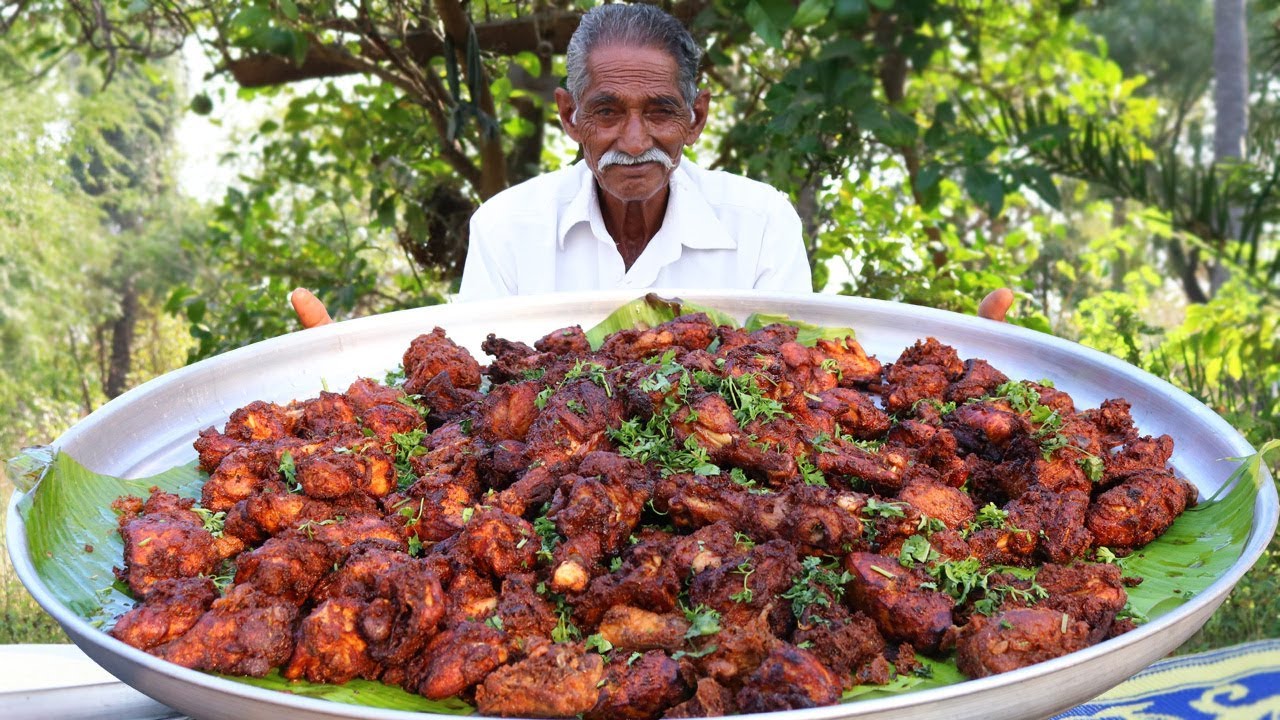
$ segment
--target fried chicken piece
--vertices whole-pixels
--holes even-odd
[[[1111,485],[1123,480],[1128,476],[1146,470],[1161,470],[1165,468],[1172,454],[1174,441],[1166,434],[1156,438],[1149,436],[1138,437],[1128,441],[1117,451],[1103,455],[1104,465],[1104,484]]]
[[[687,718],[720,717],[735,714],[737,709],[732,692],[712,679],[703,677],[697,679],[694,697],[670,709],[663,718]]]
[[[343,394],[322,391],[318,397],[301,403],[301,417],[295,427],[296,434],[305,439],[320,440],[336,435],[347,435],[360,433],[354,408]]]
[[[230,588],[225,596],[215,600],[210,607],[184,635],[153,650],[154,655],[187,668],[262,678],[270,669],[287,661],[292,654],[294,628],[298,611],[297,606],[278,597],[266,594],[249,585],[237,585]]]
[[[829,414],[839,426],[842,432],[857,439],[867,440],[882,438],[890,429],[891,424],[889,416],[876,406],[871,397],[859,391],[843,387],[826,391],[818,395],[819,401],[810,401],[810,406]]]
[[[822,350],[816,347],[807,347],[795,342],[788,342],[777,347],[785,366],[785,378],[797,391],[818,394],[833,389],[838,385],[843,372],[840,366],[840,359],[830,357]],[[854,357],[850,353],[832,349],[843,357]]]
[[[770,539],[776,536],[783,517],[776,514],[761,515],[762,499],[772,499],[773,495],[754,495],[724,475],[704,477],[678,472],[661,479],[655,485],[654,504],[660,511],[668,513],[676,527],[697,528],[723,521],[735,530],[743,532],[756,539]]]
[[[403,404],[407,397],[403,390],[383,384],[369,378],[359,378],[350,384],[344,394],[357,415],[362,417],[375,407],[382,405],[396,405]]]
[[[834,704],[840,698],[841,684],[837,677],[811,653],[786,643],[781,643],[774,647],[758,668],[748,677],[736,697],[739,710],[746,712],[764,712],[815,707]]]
[[[357,598],[339,597],[322,602],[299,624],[293,655],[280,674],[289,680],[305,679],[311,682],[343,684],[355,678],[376,679],[381,671],[381,666],[370,657],[367,643],[358,630],[361,617],[367,604]]]
[[[955,436],[959,449],[965,453],[975,453],[986,460],[999,461],[1004,459],[1006,452],[1017,447],[1017,441],[1027,437],[1031,428],[1026,420],[1016,413],[995,406],[985,401],[960,406],[946,417],[944,425]]]
[[[534,568],[539,547],[539,541],[532,525],[523,519],[495,508],[477,510],[456,537],[454,547],[459,555],[459,561],[496,579],[500,579],[512,573],[529,572]]]
[[[1123,553],[1144,545],[1159,537],[1188,506],[1194,504],[1197,492],[1194,486],[1173,474],[1170,470],[1162,468],[1139,471],[1125,478],[1121,483],[1097,496],[1089,506],[1086,517],[1087,528],[1093,535],[1095,546],[1105,546]]]
[[[1138,437],[1130,412],[1130,405],[1125,399],[1109,399],[1104,401],[1099,408],[1086,410],[1080,413],[1082,418],[1094,424],[1100,433],[1100,443],[1105,449],[1110,450]]]
[[[534,575],[526,573],[508,575],[503,581],[494,614],[500,621],[502,630],[517,639],[545,638],[550,636],[558,621],[553,605],[536,592],[536,579]]]
[[[396,434],[407,434],[424,427],[424,421],[418,410],[402,402],[394,402],[372,406],[362,412],[360,418],[363,427],[373,433],[371,438],[376,439],[378,444],[382,446],[390,445],[394,441],[392,436]]]
[[[367,641],[369,657],[388,668],[400,668],[416,656],[436,633],[445,612],[446,602],[436,568],[431,562],[420,559],[412,559],[392,567],[388,573],[378,576],[366,606],[359,618],[358,626],[362,636]]]
[[[529,510],[550,502],[560,482],[559,478],[542,465],[530,469],[508,487],[495,495],[488,501],[494,506],[516,516],[526,516]]]
[[[117,578],[127,583],[134,596],[144,597],[154,584],[164,579],[191,578],[201,575],[212,575],[219,561],[242,548],[232,537],[223,542],[217,541],[205,527],[202,517],[192,510],[193,500],[154,489],[145,504],[134,498],[113,502],[113,507],[123,511],[118,521],[124,543],[123,554],[124,567],[115,571]]]
[[[322,578],[313,589],[311,598],[318,603],[332,598],[347,597],[366,599],[374,595],[380,578],[391,574],[400,566],[413,560],[400,546],[381,539],[373,539],[354,544],[339,565],[338,569]]]
[[[267,540],[262,546],[241,554],[236,559],[235,585],[248,585],[265,594],[299,606],[307,599],[317,582],[332,569],[335,559],[333,551],[325,543],[291,532]]]
[[[828,604],[824,606],[814,604],[807,606],[797,619],[797,628],[792,638],[793,644],[806,647],[846,687],[852,686],[855,672],[878,658],[882,658],[887,646],[875,623],[862,612],[851,612],[831,595],[829,589],[820,589]]]
[[[879,379],[883,369],[882,365],[874,356],[868,356],[859,343],[851,337],[847,337],[840,341],[821,339],[816,341],[815,348],[827,358],[835,361],[837,380],[841,387],[852,387],[853,385],[870,383]]]
[[[539,413],[536,400],[543,388],[539,382],[521,382],[493,386],[481,404],[473,428],[474,435],[491,444],[506,440],[524,441],[529,430]]]
[[[606,669],[595,706],[582,716],[587,720],[654,720],[663,716],[663,712],[683,699],[687,694],[687,687],[681,676],[679,664],[661,652],[647,652],[638,658],[630,659],[615,651]]]
[[[713,647],[710,653],[690,659],[699,676],[707,677],[732,690],[738,689],[746,678],[755,670],[781,641],[771,632],[768,618],[763,614],[752,618],[744,625],[722,625],[721,630],[710,637],[695,638],[692,642],[701,653]]]
[[[672,652],[679,650],[684,644],[690,625],[683,615],[675,612],[657,613],[627,605],[615,605],[607,610],[600,622],[597,632],[621,651],[630,651],[666,650]]]
[[[716,325],[703,313],[695,313],[680,316],[650,329],[621,330],[608,335],[598,353],[615,359],[619,363],[642,360],[655,355],[659,355],[669,348],[678,347],[693,350],[705,350],[716,337]]]
[[[934,366],[943,372],[949,380],[953,381],[961,377],[965,371],[965,367],[954,348],[941,343],[933,337],[928,337],[923,340],[918,340],[910,347],[904,350],[898,359],[897,364],[904,366]]]
[[[455,562],[450,564],[451,574],[446,594],[447,600],[445,626],[452,628],[479,618],[483,618],[494,613],[498,606],[498,593],[493,580],[489,575],[467,565]]]
[[[535,342],[534,346],[537,351],[551,353],[558,355],[580,355],[590,352],[590,346],[585,334],[580,325],[575,325],[553,331]]]
[[[1061,656],[1088,646],[1089,627],[1087,623],[1073,620],[1062,612],[1045,608],[1010,609],[992,616],[975,615],[959,632],[956,647],[956,660],[958,668],[971,678],[980,678],[1016,669]]]
[[[482,680],[509,659],[510,651],[506,634],[482,623],[466,621],[436,635],[422,652],[410,662],[403,683],[406,688],[430,699],[443,699],[456,696]]]
[[[957,530],[972,522],[975,515],[975,507],[969,495],[958,488],[939,483],[925,482],[911,482],[898,494],[898,499],[908,503],[926,516],[940,520],[950,529]]]
[[[359,492],[379,497],[386,495],[396,487],[396,474],[391,460],[383,450],[374,443],[362,442],[344,452],[313,453],[296,460],[296,477],[306,495],[321,499],[332,499]]]
[[[431,333],[420,335],[411,342],[403,357],[403,366],[405,375],[404,392],[411,394],[421,394],[431,380],[441,373],[448,374],[451,387],[469,390],[478,390],[481,380],[480,366],[468,351],[447,338],[443,329],[436,327]]]
[[[266,482],[257,492],[238,502],[226,513],[224,524],[224,534],[238,538],[248,545],[258,545],[270,537],[305,520],[322,521],[332,516],[332,504],[288,491],[283,481]]]
[[[296,415],[289,409],[276,404],[263,401],[255,401],[232,412],[224,428],[223,434],[231,438],[247,443],[253,441],[274,441],[290,436],[294,430]]]
[[[733,526],[723,520],[699,528],[691,534],[677,536],[672,539],[670,547],[666,554],[669,563],[682,579],[709,568],[719,567],[725,558],[737,551],[738,545]]]
[[[866,529],[862,511],[866,504],[866,496],[856,493],[841,492],[817,486],[795,485],[784,493],[780,504],[786,503],[779,535],[795,544],[803,554],[842,554],[854,549],[864,549],[866,545],[864,536]]]
[[[775,323],[750,333],[745,329],[726,326],[722,325],[717,328],[717,336],[720,342],[717,353],[723,356],[727,352],[750,344],[767,345],[775,347],[783,343],[795,341],[799,330],[794,326],[779,323]]]
[[[1128,599],[1119,566],[1097,563],[1077,563],[1070,565],[1061,565],[1050,563],[1042,567],[1036,575],[1036,582],[1048,592],[1048,596],[1036,606],[1067,613],[1072,619],[1086,622],[1090,626],[1089,643],[1093,644],[1109,637],[1117,615],[1124,607]]]
[[[482,350],[495,358],[485,371],[493,383],[502,384],[525,379],[539,379],[544,377],[548,365],[553,364],[557,357],[554,353],[536,351],[523,342],[513,341],[500,338],[491,333],[481,345]]]
[[[721,626],[744,626],[752,619],[762,615],[768,618],[771,630],[775,636],[788,635],[793,620],[789,605],[779,598],[793,583],[792,578],[800,574],[801,569],[794,546],[784,540],[777,539],[756,546],[746,553],[729,559],[717,568],[708,569],[694,576],[689,588],[690,603],[695,606],[704,605],[721,613]]]
[[[1084,524],[1089,504],[1089,494],[1081,490],[1073,490],[1057,493],[1036,486],[1007,506],[1010,523],[1034,535],[1038,540],[1038,554],[1052,562],[1065,563],[1084,554],[1092,544],[1093,537]]]
[[[589,631],[599,623],[609,609],[618,605],[629,605],[646,609],[652,612],[663,613],[675,610],[682,585],[678,569],[668,558],[665,543],[643,542],[630,548],[624,556],[623,563],[617,571],[595,577],[585,592],[571,597],[574,608],[574,622],[582,630]]]
[[[877,490],[891,495],[903,486],[905,469],[914,459],[914,452],[910,452],[899,446],[886,445],[873,452],[840,438],[832,438],[822,444],[813,458],[813,463],[829,480],[838,480],[855,487],[867,482]]]
[[[1006,375],[993,367],[984,359],[970,359],[963,362],[964,369],[962,374],[948,385],[943,397],[945,401],[961,405],[968,401],[989,395],[1010,379]]]
[[[318,541],[323,542],[330,546],[339,557],[344,557],[349,548],[359,543],[375,540],[391,544],[407,553],[407,541],[403,529],[380,515],[359,514],[335,516],[332,521],[316,522],[298,528]]]
[[[194,447],[198,454],[200,470],[211,474],[228,454],[246,445],[244,441],[221,433],[212,427],[200,431],[197,439],[194,443]]]
[[[851,606],[863,612],[874,621],[882,634],[887,638],[911,643],[915,647],[929,652],[936,651],[951,625],[954,600],[943,592],[923,588],[932,579],[920,569],[902,567],[895,558],[870,553],[854,552],[844,558],[845,568],[853,577],[849,586],[848,599]]]
[[[213,471],[201,490],[201,506],[216,512],[227,511],[238,502],[246,499],[262,488],[265,483],[280,478],[280,455],[266,445],[241,446],[227,454]]]
[[[429,409],[427,417],[428,424],[433,427],[461,420],[467,417],[473,409],[474,405],[482,400],[483,396],[477,390],[456,387],[453,383],[452,376],[445,371],[428,380],[419,390],[420,402]]]
[[[213,581],[206,577],[165,578],[151,584],[141,602],[120,617],[109,632],[111,636],[139,649],[147,650],[175,639],[189,630],[208,609],[219,595]]]
[[[619,427],[623,422],[622,401],[611,390],[601,387],[589,379],[583,378],[567,382],[548,398],[542,411],[530,426],[526,439],[528,462],[541,461],[550,468],[595,451],[613,449],[606,429]]]
[[[913,411],[917,403],[928,400],[932,400],[940,402],[948,386],[948,376],[936,365],[906,365],[897,363],[888,366],[885,374],[886,380],[885,390],[883,395],[885,412],[897,414],[906,414]]]
[[[498,668],[488,675],[476,691],[477,708],[482,715],[505,717],[571,717],[590,711],[596,704],[600,695],[598,683],[604,679],[604,664],[600,654],[584,652],[579,644],[544,644],[531,653],[526,659]]]
[[[596,452],[585,456],[579,466],[577,475],[566,476],[553,498],[548,517],[556,523],[557,530],[566,540],[555,549],[556,566],[551,579],[551,587],[558,592],[579,592],[585,589],[596,566],[600,560],[619,551],[638,523],[645,501],[651,496],[652,484],[648,469],[640,462],[611,453]]]

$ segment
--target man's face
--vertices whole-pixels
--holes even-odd
[[[661,49],[646,47],[600,46],[587,57],[589,81],[578,104],[563,88],[557,91],[556,98],[562,123],[570,137],[582,145],[584,157],[602,189],[621,201],[646,201],[666,189],[671,173],[680,160],[683,146],[694,144],[705,125],[709,97],[705,90],[695,100],[692,115],[679,90],[676,60]],[[634,159],[647,153],[668,163],[650,160],[634,164]]]

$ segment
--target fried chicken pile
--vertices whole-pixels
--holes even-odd
[[[1139,435],[1123,399],[1085,410],[1047,383],[1017,381],[930,338],[884,366],[851,338],[801,345],[794,327],[775,324],[754,332],[724,327],[693,313],[653,328],[615,332],[594,352],[579,326],[550,333],[532,346],[489,335],[487,369],[438,329],[415,339],[404,356],[401,382],[356,381],[345,391],[285,405],[257,401],[233,413],[223,430],[205,429],[194,444],[208,479],[197,501],[162,492],[116,500],[125,558],[118,574],[139,602],[110,631],[124,642],[189,668],[258,677],[277,667],[286,678],[331,683],[373,678],[431,698],[463,697],[489,716],[617,718],[701,717],[832,705],[848,688],[922,670],[920,658],[950,655],[970,678],[1000,673],[1075,651],[1134,627],[1125,615],[1127,578],[1104,560],[1131,552],[1160,535],[1197,496],[1168,466],[1173,441]]]

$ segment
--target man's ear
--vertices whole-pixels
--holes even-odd
[[[557,105],[558,113],[562,126],[567,135],[575,142],[581,142],[575,116],[576,105],[571,94],[565,88],[555,88],[555,100]]]
[[[684,143],[689,146],[694,145],[699,138],[705,127],[708,118],[710,95],[709,90],[703,89],[695,98],[692,106],[693,114],[693,121],[688,135]]]

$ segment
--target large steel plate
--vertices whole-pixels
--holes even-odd
[[[394,366],[412,338],[439,325],[480,359],[479,345],[488,333],[529,342],[556,328],[574,324],[590,327],[636,294],[612,292],[523,298],[431,307],[354,320],[269,340],[172,372],[135,389],[102,407],[59,438],[55,446],[95,472],[124,477],[144,477],[194,459],[192,443],[199,429],[224,423],[231,411],[259,399],[281,402],[313,396],[325,387],[340,389],[359,376],[378,377]],[[983,357],[1012,377],[1053,380],[1083,407],[1097,406],[1104,398],[1125,397],[1132,403],[1135,423],[1146,434],[1168,433],[1176,439],[1173,467],[1208,496],[1225,483],[1235,464],[1227,459],[1255,452],[1226,422],[1193,398],[1161,380],[1109,356],[1057,338],[998,323],[920,307],[845,297],[690,291],[678,295],[743,318],[753,312],[782,313],[817,324],[855,327],[863,347],[887,361],[919,338],[933,336],[956,347],[962,357]],[[997,676],[887,698],[751,717],[808,719],[913,717],[919,719],[1044,717],[1094,697],[1175,649],[1200,628],[1265,548],[1275,530],[1278,509],[1274,484],[1266,477],[1254,505],[1254,524],[1241,556],[1210,587],[1181,606],[1134,631],[1067,656]],[[295,720],[326,718],[418,719],[443,716],[351,706],[262,689],[179,667],[123,644],[91,626],[55,599],[34,569],[14,497],[8,514],[10,551],[19,576],[36,599],[88,655],[125,682],[164,703],[198,718],[235,720],[287,716]]]

